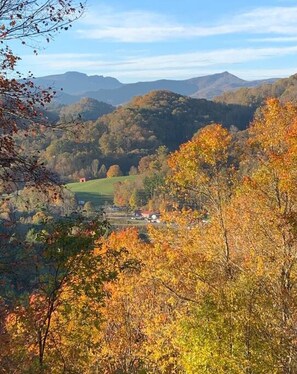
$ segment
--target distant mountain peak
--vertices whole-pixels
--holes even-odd
[[[219,73],[219,74],[227,76],[225,75],[229,76],[232,76],[238,78],[238,77],[231,73],[227,71],[225,71],[221,73]]]
[[[59,74],[61,75],[72,76],[80,76],[87,77],[87,74],[81,72],[73,71],[68,71],[63,74]]]
[[[78,95],[85,96],[84,94],[89,91],[97,91],[103,89],[115,89],[121,87],[122,83],[115,78],[111,77],[104,77],[103,75],[97,76],[99,75],[88,76],[87,74],[75,71],[69,71],[65,73],[36,78],[35,81],[37,85],[47,87],[49,86],[54,87],[57,89],[63,88],[63,93],[71,95]]]
[[[129,102],[133,97],[145,94],[155,90],[165,90],[173,92],[177,94],[189,96],[196,98],[212,99],[226,92],[235,90],[239,88],[257,86],[263,83],[263,81],[246,81],[226,71],[214,74],[182,80],[161,79],[154,81],[140,82],[125,84],[122,83],[115,78],[101,75],[89,75],[75,71],[69,71],[65,73],[37,78],[35,81],[37,85],[46,87],[50,86],[58,89],[63,88],[63,93],[56,99],[61,103],[66,103],[68,104],[76,102],[82,97],[90,97],[100,101],[108,103],[115,106]]]
[[[262,105],[265,100],[269,97],[276,97],[283,101],[296,101],[297,91],[297,73],[288,78],[280,79],[271,79],[258,81],[254,81],[254,85],[244,86],[240,89],[233,90],[232,92],[225,92],[217,96],[214,100],[218,102],[229,104],[236,104],[249,106],[253,107],[257,107]]]

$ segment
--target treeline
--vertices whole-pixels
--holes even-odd
[[[130,170],[130,174],[138,175],[132,180],[126,180],[122,182],[118,182],[114,184],[114,204],[117,206],[127,207],[131,209],[137,209],[146,207],[149,211],[158,211],[162,207],[167,189],[165,183],[170,170],[168,166],[168,149],[164,146],[160,146],[154,154],[142,157],[139,162],[137,168]]]
[[[137,167],[141,158],[154,153],[158,147],[165,146],[171,151],[175,150],[184,142],[190,140],[195,133],[206,124],[218,121],[228,128],[235,125],[240,129],[245,129],[252,118],[253,112],[250,108],[237,105],[227,105],[200,99],[193,99],[166,91],[155,91],[141,97],[137,97],[128,104],[116,109],[107,104],[97,102],[93,99],[82,99],[79,103],[58,109],[58,113],[61,126],[43,127],[36,137],[19,137],[25,154],[38,151],[42,160],[49,169],[57,173],[65,181],[77,181],[80,177],[95,178],[105,177],[101,167],[106,171],[111,165],[118,164],[124,173],[128,174],[131,167]],[[97,169],[94,165],[98,165]]]
[[[9,294],[9,304],[2,295],[1,338],[3,342],[0,356],[2,371],[19,373],[31,372],[70,373],[216,373],[248,374],[265,373],[287,374],[297,372],[296,320],[297,312],[296,266],[297,246],[297,179],[296,170],[297,148],[297,106],[290,103],[283,104],[272,98],[258,113],[244,137],[235,136],[220,124],[213,124],[200,130],[195,137],[169,156],[168,162],[169,172],[164,182],[167,189],[163,197],[162,225],[148,227],[147,235],[139,234],[135,228],[108,234],[108,224],[95,220],[73,219],[36,228],[19,246],[26,249],[30,282],[26,288],[8,273],[5,281],[13,282],[15,292]],[[27,260],[24,256],[15,258],[24,266]]]

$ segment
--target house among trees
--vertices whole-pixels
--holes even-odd
[[[142,211],[141,214],[142,217],[152,222],[157,222],[160,218],[160,213],[158,212],[146,211]]]
[[[79,182],[81,183],[85,183],[86,182],[86,178],[80,178]]]

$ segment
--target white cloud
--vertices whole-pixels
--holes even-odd
[[[164,70],[178,67],[182,68],[197,67],[205,67],[225,64],[236,64],[249,62],[272,57],[275,56],[280,56],[289,55],[297,53],[297,46],[293,46],[291,47],[261,48],[226,49],[201,52],[165,55],[154,57],[139,58],[134,65],[130,65],[130,69],[136,68],[151,69],[155,68]]]
[[[256,42],[273,43],[280,43],[297,42],[297,36],[288,36],[286,37],[273,37],[261,38],[257,38],[249,39],[250,42]]]
[[[200,26],[185,24],[181,24],[167,16],[150,12],[140,11],[121,12],[105,7],[100,9],[97,13],[93,10],[88,13],[81,23],[81,28],[77,31],[81,37],[89,39],[110,40],[121,42],[155,42],[176,39],[221,35],[237,33],[262,34],[297,35],[297,7],[292,6],[290,7],[263,7],[254,9],[248,12],[242,13],[229,18],[222,22],[208,26]]]
[[[167,39],[174,34],[179,34],[184,32],[185,27],[176,23],[168,17],[156,13],[144,11],[140,11],[118,12],[111,8],[107,7],[100,7],[97,12],[93,11],[87,12],[81,22],[82,28],[77,31],[83,38],[92,39],[103,39],[114,40],[124,42],[149,42],[166,40]]]
[[[279,78],[288,77],[294,74],[296,74],[296,68],[292,67],[291,68],[287,67],[281,68],[265,68],[267,67],[260,69],[252,69],[248,68],[244,69],[236,69],[232,70],[233,74],[238,76],[243,79],[250,80],[264,79],[275,78]]]

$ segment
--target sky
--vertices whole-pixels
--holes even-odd
[[[162,79],[185,79],[227,71],[244,79],[249,80],[284,77],[297,73],[297,0],[252,0],[246,1],[234,0],[157,0],[88,0],[85,14],[73,26],[70,30],[57,35],[49,44],[40,43],[38,56],[34,55],[32,50],[20,48],[19,52],[22,58],[18,69],[25,74],[31,70],[35,76],[40,76],[63,73],[67,71],[77,71],[91,75],[113,76],[124,83]]]

